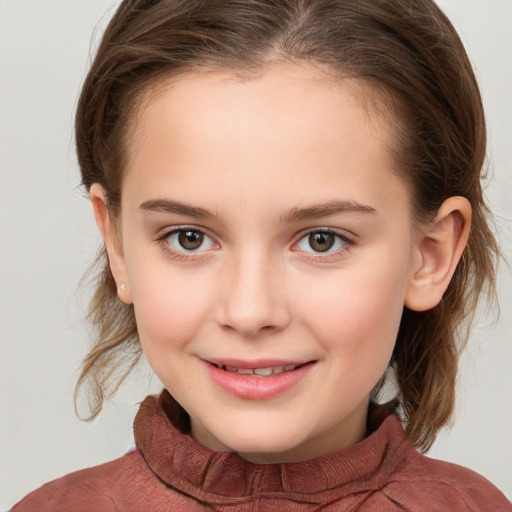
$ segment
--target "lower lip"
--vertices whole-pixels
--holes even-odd
[[[267,377],[262,377],[243,375],[221,369],[214,365],[205,361],[210,376],[215,383],[228,393],[237,397],[250,400],[263,400],[268,399],[283,393],[297,384],[311,371],[314,363],[308,363],[294,370]]]

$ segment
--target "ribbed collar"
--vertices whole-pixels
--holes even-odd
[[[213,451],[199,444],[187,433],[190,427],[188,415],[166,390],[159,397],[148,396],[142,404],[134,422],[135,438],[138,449],[150,468],[158,478],[170,487],[209,503],[221,503],[236,500],[244,501],[259,496],[283,493],[308,502],[321,502],[322,498],[335,492],[338,497],[365,490],[377,489],[383,485],[408,451],[414,449],[408,440],[397,417],[376,406],[372,407],[368,424],[369,435],[362,441],[346,449],[303,462],[271,464],[253,464],[233,453]]]

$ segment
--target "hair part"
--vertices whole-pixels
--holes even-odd
[[[76,117],[76,143],[83,184],[88,191],[92,183],[100,183],[106,192],[109,216],[118,218],[128,136],[141,100],[150,88],[185,73],[221,69],[246,76],[264,72],[267,65],[279,61],[307,62],[329,70],[333,75],[348,78],[375,92],[374,100],[396,143],[391,150],[398,171],[410,186],[414,221],[425,224],[432,220],[444,200],[454,195],[468,198],[473,210],[472,228],[467,247],[440,305],[427,312],[414,312],[405,307],[391,364],[398,387],[398,399],[409,438],[421,449],[428,449],[439,431],[450,419],[454,406],[455,389],[459,352],[466,342],[469,325],[484,288],[489,297],[495,297],[496,264],[500,253],[490,227],[493,219],[484,200],[481,183],[486,147],[486,130],[480,93],[469,59],[453,26],[432,0],[124,0],[106,30],[80,94]],[[120,303],[104,248],[96,261],[99,272],[88,318],[96,329],[96,341],[85,361],[75,392],[75,399],[87,383],[90,389],[90,420],[100,412],[104,399],[114,393],[141,356],[133,308]]]

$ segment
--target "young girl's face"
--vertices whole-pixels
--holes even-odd
[[[243,80],[227,72],[187,74],[146,96],[131,137],[123,184],[120,223],[121,247],[111,259],[123,301],[134,304],[141,344],[148,361],[168,390],[191,415],[192,435],[203,444],[216,450],[234,450],[253,462],[301,461],[348,446],[364,438],[369,394],[384,373],[390,359],[411,280],[419,264],[410,211],[410,196],[405,182],[395,173],[389,150],[392,136],[389,126],[362,99],[353,84],[328,80],[310,65],[273,64],[260,77]]]

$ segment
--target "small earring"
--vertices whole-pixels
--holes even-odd
[[[125,290],[126,286],[125,284],[121,284],[121,290]]]

